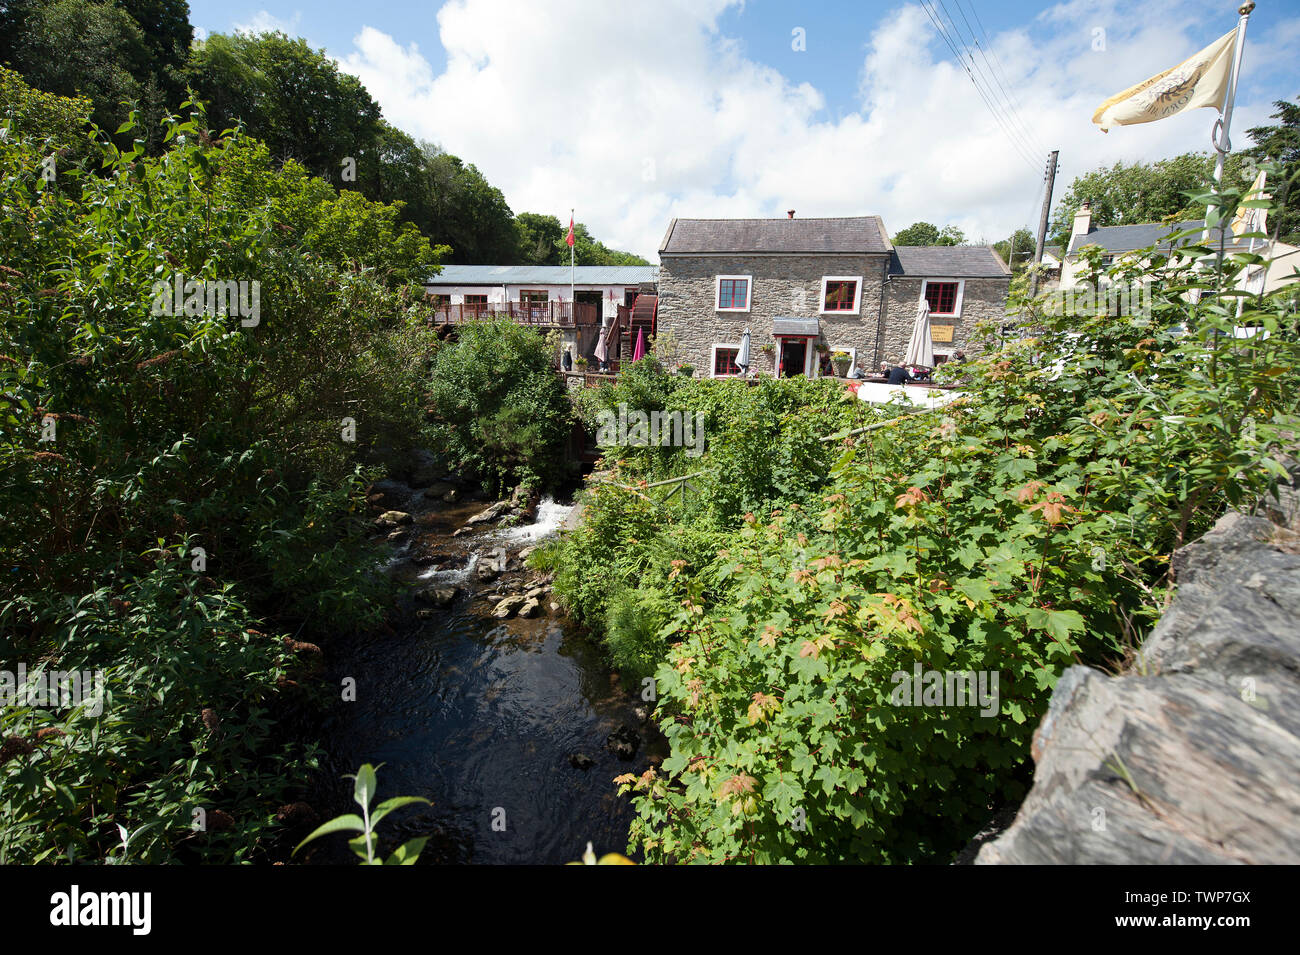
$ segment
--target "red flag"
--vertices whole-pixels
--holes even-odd
[[[567,236],[566,237],[566,244],[571,248],[575,246],[574,223],[572,215]]]

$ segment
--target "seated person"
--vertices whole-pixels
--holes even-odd
[[[906,368],[899,366],[893,366],[888,369],[888,384],[893,385],[901,385],[912,380]]]

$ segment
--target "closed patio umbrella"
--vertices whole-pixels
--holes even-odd
[[[933,368],[935,364],[931,336],[931,330],[929,314],[930,308],[927,300],[922,298],[919,303],[916,319],[904,361],[905,366],[921,366],[928,369]]]
[[[638,335],[633,354],[633,362],[637,361],[645,357],[646,351],[646,346],[644,332],[644,326],[638,330]]]
[[[741,372],[747,374],[749,370],[751,359],[750,355],[751,349],[751,336],[750,329],[746,328],[743,334],[735,361]]]

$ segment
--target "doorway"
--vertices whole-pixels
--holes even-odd
[[[778,376],[783,378],[801,376],[807,374],[808,340],[803,338],[781,338],[779,342],[779,355]]]
[[[574,293],[575,309],[575,324],[600,325],[603,307],[602,294],[599,290],[579,290]]]

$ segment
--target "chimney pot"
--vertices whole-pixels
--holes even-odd
[[[793,219],[795,216],[795,210],[792,209],[787,211],[788,218]]]

